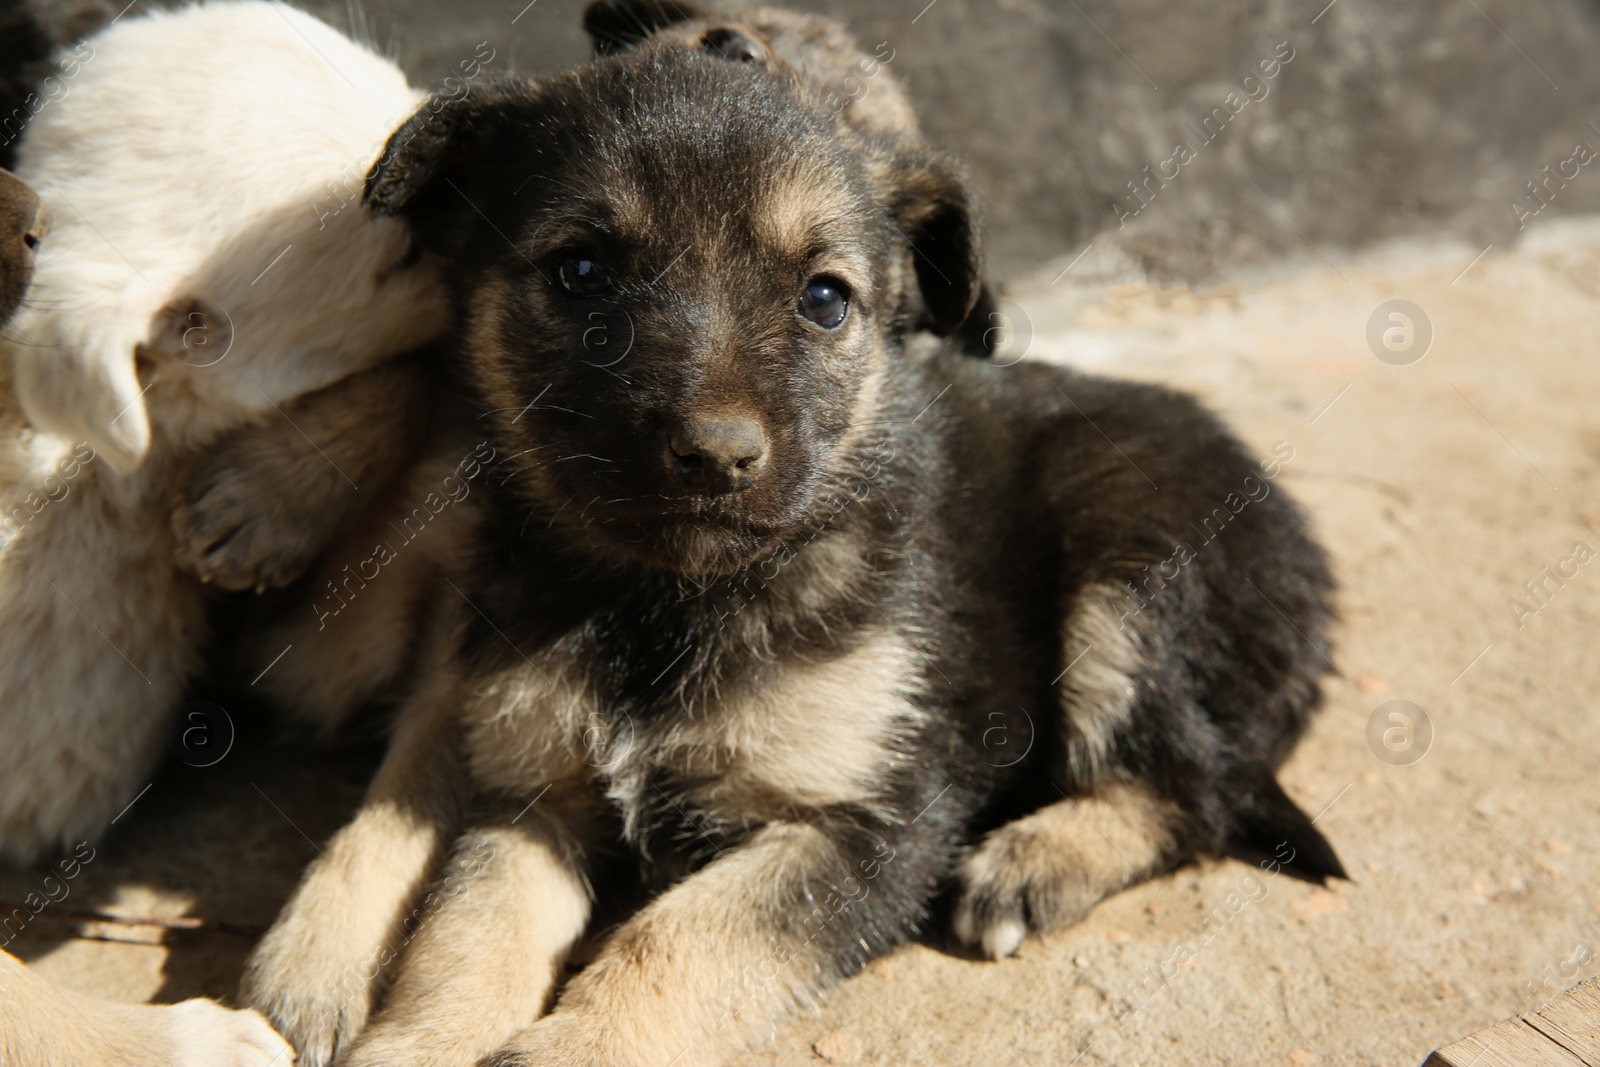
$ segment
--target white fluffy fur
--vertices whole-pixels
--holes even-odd
[[[0,1012],[0,1051],[7,1067],[283,1067],[293,1067],[294,1053],[257,1012],[228,1010],[209,1000],[195,999],[169,1006],[122,1005],[83,997],[57,987],[4,951],[0,951],[0,1001],[7,1009]]]
[[[421,99],[394,64],[363,49],[313,17],[285,5],[245,0],[128,18],[96,37],[69,95],[41,110],[20,150],[17,173],[37,190],[57,220],[49,251],[35,270],[33,304],[14,320],[12,332],[26,343],[18,350],[16,388],[29,417],[38,427],[90,443],[119,471],[135,469],[152,443],[152,417],[169,434],[190,442],[341,378],[415,342],[441,307],[423,272],[389,273],[410,245],[401,222],[373,219],[353,203],[335,214],[332,209],[359,196],[361,178],[388,136]],[[134,357],[141,348],[151,363],[142,375]]]
[[[68,94],[37,114],[20,154],[19,173],[35,187],[56,218],[26,307],[6,329],[11,359],[0,364],[0,507],[27,518],[0,550],[0,650],[0,854],[19,859],[101,832],[145,785],[204,633],[203,589],[175,568],[170,516],[180,474],[194,453],[229,430],[278,417],[288,402],[431,339],[445,325],[446,303],[430,265],[401,268],[411,243],[403,225],[360,210],[360,180],[390,132],[420,100],[397,68],[302,12],[263,0],[241,0],[123,19],[97,37]],[[92,452],[98,455],[66,478],[60,464]]]

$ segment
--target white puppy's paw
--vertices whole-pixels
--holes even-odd
[[[210,1000],[194,999],[173,1006],[151,1009],[163,1013],[170,1050],[168,1062],[171,1067],[290,1067],[296,1059],[289,1044],[256,1011],[228,1009]]]

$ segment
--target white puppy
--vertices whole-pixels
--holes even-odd
[[[353,379],[443,331],[448,310],[431,263],[419,262],[404,224],[372,216],[360,207],[360,182],[390,133],[420,101],[397,67],[302,12],[262,0],[241,0],[123,19],[80,48],[70,90],[40,110],[27,133],[17,169],[50,208],[56,227],[38,263],[30,300],[5,331],[10,360],[1,360],[0,427],[0,717],[0,855],[21,860],[102,832],[148,783],[170,717],[206,635],[203,586],[174,563],[183,550],[169,519],[185,472],[210,444],[242,428],[292,417],[296,398]],[[331,463],[325,476],[353,494],[344,477]]]
[[[233,529],[253,508],[296,523],[321,482],[382,475],[371,441],[339,442],[337,425],[402,403],[417,375],[391,358],[439,333],[447,317],[439,286],[399,223],[374,219],[358,206],[361,178],[390,131],[418,102],[398,70],[310,17],[281,5],[249,0],[127,20],[73,51],[71,84],[33,118],[19,167],[56,216],[55,233],[35,263],[36,238],[4,252],[7,312],[33,266],[33,290],[6,331],[0,369],[0,657],[0,856],[25,860],[77,839],[95,837],[138,795],[157,758],[166,723],[206,633],[202,585],[174,564],[180,554],[233,586],[254,567],[265,576],[263,539]],[[294,1053],[259,1016],[196,999],[173,1007],[118,1006],[61,991],[0,950],[0,1046],[19,1067],[117,1062],[136,1067],[289,1067]],[[252,456],[251,433],[280,438],[287,408],[315,433],[335,429],[311,449],[346,470],[287,469],[283,489],[297,500],[225,499],[170,515],[187,473],[215,441]],[[302,558],[315,548],[305,530],[295,530]]]

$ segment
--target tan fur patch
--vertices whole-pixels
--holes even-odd
[[[836,180],[831,182],[827,173],[797,163],[775,174],[765,185],[759,207],[750,214],[759,238],[766,248],[787,262],[804,257],[815,237],[819,223],[845,213],[849,209],[839,194]]]
[[[821,830],[805,824],[770,824],[748,841],[655,900],[620,930],[594,963],[572,981],[555,1013],[515,1038],[508,1049],[529,1064],[558,1061],[617,1065],[696,1067],[725,1063],[731,1053],[769,1036],[773,1022],[799,1003],[810,1003],[820,990],[822,952],[813,939],[828,918],[812,918],[800,902],[808,889],[825,915],[849,905],[843,895],[835,902],[829,888],[846,880],[849,865]]]
[[[667,731],[647,744],[654,759],[688,779],[710,779],[711,783],[689,790],[696,804],[739,812],[751,818],[774,818],[794,808],[870,802],[877,795],[885,771],[895,757],[894,738],[913,726],[920,714],[909,698],[915,655],[896,634],[881,630],[841,657],[822,663],[791,663],[743,684],[700,716],[676,716]]]
[[[790,556],[779,554],[752,567],[741,580],[715,583],[699,594],[711,598],[724,626],[728,627],[733,639],[769,659],[777,654],[775,631],[791,619],[811,617],[846,601],[860,598],[859,588],[870,576],[871,563],[860,535],[848,530],[828,529],[794,548]]]
[[[498,673],[476,685],[466,697],[463,713],[467,728],[467,749],[475,780],[514,796],[531,797],[544,787],[586,778],[624,755],[632,733],[624,729],[614,737],[583,667],[559,644],[528,661]]]
[[[798,549],[795,579],[779,589],[780,612],[797,617],[810,616],[847,597],[860,597],[859,586],[870,576],[871,564],[863,538],[853,531],[830,531]]]
[[[1076,780],[1091,781],[1104,771],[1117,733],[1128,724],[1136,691],[1135,679],[1144,662],[1141,636],[1132,623],[1123,621],[1129,594],[1113,585],[1103,584],[1084,588],[1065,625],[1063,645],[1064,663],[1068,665],[1058,684],[1062,709],[1066,718],[1066,741],[1069,766]]]
[[[565,793],[590,778],[610,779],[609,793],[627,809],[642,800],[655,773],[665,768],[684,780],[709,782],[690,791],[693,804],[733,811],[751,819],[776,818],[797,808],[871,801],[896,754],[895,739],[915,724],[920,714],[910,699],[915,655],[898,636],[883,630],[835,660],[780,666],[688,714],[668,716],[659,727],[607,717],[583,667],[558,647],[492,677],[466,698],[467,748],[475,779],[513,796],[532,797],[548,785]]]
[[[1181,813],[1176,806],[1135,781],[1104,781],[1092,795],[1058,802],[999,828],[962,864],[959,874],[963,889],[953,925],[959,939],[980,946],[995,959],[1013,953],[1029,928],[1045,929],[1079,920],[1102,898],[1150,875],[1161,864],[1172,846],[1172,835]]]
[[[760,187],[759,202],[749,215],[757,239],[774,264],[798,265],[813,273],[825,273],[838,276],[859,293],[870,279],[871,261],[854,237],[854,203],[830,169],[803,161],[796,161],[775,169]],[[814,249],[825,242],[830,251],[826,259],[811,260]],[[724,238],[730,242],[729,253],[738,253],[743,243],[729,232]]]
[[[489,403],[498,424],[503,427],[512,426],[526,400],[520,399],[519,385],[510,368],[512,364],[502,342],[503,312],[515,298],[510,282],[499,274],[490,272],[474,290],[466,320],[469,325],[466,350],[473,355],[467,364],[479,390]]]
[[[450,876],[435,890],[441,901],[409,945],[379,1016],[340,1062],[341,1067],[386,1067],[391,1064],[473,1064],[498,1049],[519,1030],[533,1023],[546,1008],[567,957],[582,934],[589,914],[588,892],[554,826],[538,810],[518,812],[512,806],[494,823],[468,833],[458,842]]]

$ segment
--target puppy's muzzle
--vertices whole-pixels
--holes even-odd
[[[665,459],[669,470],[680,485],[697,495],[714,496],[742,492],[755,484],[766,466],[769,449],[766,437],[759,423],[753,420],[712,417],[691,417],[677,422],[671,429]]]
[[[30,186],[9,172],[0,168],[0,321],[5,321],[20,301],[31,278],[36,251],[50,230],[51,222],[49,213]]]
[[[48,210],[42,203],[33,189],[9,171],[0,170],[0,200],[5,202],[7,213],[16,219],[18,231],[15,236],[30,250],[35,250],[51,230],[52,222]]]

